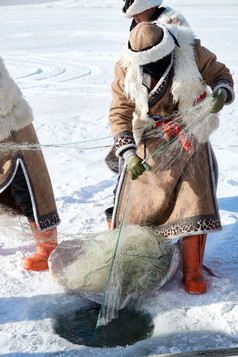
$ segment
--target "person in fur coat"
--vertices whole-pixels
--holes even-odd
[[[184,16],[175,10],[169,7],[160,7],[164,0],[125,0],[125,1],[121,9],[121,15],[126,18],[132,18],[132,22],[130,26],[130,32],[139,22],[150,22],[157,21],[160,17],[160,23],[163,16],[163,20],[165,23],[181,25],[188,25],[187,21]]]
[[[121,59],[115,64],[115,76],[112,86],[112,99],[109,118],[114,143],[113,154],[109,155],[106,161],[110,168],[116,172],[116,166],[119,171],[119,182],[115,191],[115,204],[112,217],[111,229],[118,227],[121,223],[130,224],[148,225],[154,228],[155,233],[167,240],[182,238],[183,246],[183,282],[188,293],[206,293],[206,281],[202,271],[203,259],[207,233],[222,230],[216,196],[217,170],[216,160],[209,141],[209,136],[218,126],[218,113],[224,105],[230,105],[234,99],[233,80],[228,68],[217,60],[216,56],[201,44],[200,40],[196,39],[189,25],[179,25],[165,24],[160,19],[155,23],[141,22],[131,31],[128,43],[125,45]]]
[[[133,19],[130,27],[130,31],[135,28],[136,25],[141,22],[152,22],[159,21],[164,24],[171,24],[179,26],[181,25],[185,26],[189,26],[188,22],[182,14],[177,11],[172,9],[168,7],[160,7],[163,1],[164,0],[125,0],[123,5],[121,9],[121,15],[126,18],[131,18]],[[105,159],[106,163],[110,160],[110,168],[118,175],[118,164],[113,165],[111,158],[115,155],[113,147]],[[112,217],[113,207],[109,207],[105,212],[107,221],[109,229],[111,225],[110,223]],[[114,194],[116,190],[115,187]]]
[[[24,268],[37,271],[48,269],[48,258],[51,252],[57,245],[57,226],[60,222],[50,178],[47,168],[32,121],[33,121],[33,115],[32,110],[24,98],[19,88],[9,74],[2,59],[0,58],[0,142],[1,149],[0,160],[0,204],[1,212],[13,212],[27,217],[35,241],[37,252],[24,260]]]

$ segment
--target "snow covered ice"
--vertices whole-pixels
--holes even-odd
[[[121,0],[63,0],[59,1],[33,0],[0,0],[1,46],[1,55],[10,73],[21,89],[33,109],[35,118],[34,124],[41,144],[52,146],[43,149],[53,185],[58,208],[62,222],[59,228],[59,241],[77,238],[78,234],[99,232],[107,229],[104,210],[112,204],[112,193],[116,178],[105,165],[104,159],[112,143],[108,115],[111,98],[110,87],[113,77],[114,64],[121,52],[122,44],[127,38],[130,21],[120,16]],[[57,335],[52,328],[55,316],[60,310],[71,314],[77,309],[87,307],[89,303],[77,297],[65,294],[63,290],[51,282],[48,272],[28,272],[23,269],[22,264],[25,257],[34,251],[34,244],[26,219],[0,216],[0,355],[9,356],[114,356],[138,356],[213,348],[238,347],[238,146],[237,142],[238,122],[238,106],[237,101],[221,111],[220,126],[211,139],[219,164],[218,200],[224,231],[208,235],[204,264],[213,270],[220,278],[207,275],[208,289],[206,294],[199,296],[188,295],[182,286],[180,273],[159,292],[158,296],[146,302],[144,308],[152,315],[155,327],[153,336],[130,346],[100,349],[73,344]],[[164,0],[164,4],[178,9],[183,13],[204,45],[217,54],[219,60],[230,68],[235,81],[235,90],[238,84],[238,5],[237,0],[214,0],[210,2],[203,0]]]

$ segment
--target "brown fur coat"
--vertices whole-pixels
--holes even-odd
[[[142,84],[137,67],[125,56],[115,65],[115,78],[111,88],[113,97],[109,116],[112,134],[115,141],[115,152],[118,158],[123,150],[133,147],[137,149],[137,156],[151,158],[147,161],[152,170],[143,173],[136,181],[131,181],[124,166],[116,193],[116,199],[113,216],[113,225],[118,226],[122,220],[125,212],[125,222],[129,224],[152,225],[159,234],[168,240],[183,236],[213,232],[221,229],[221,225],[216,197],[216,161],[209,140],[210,133],[218,127],[218,119],[216,115],[210,116],[209,120],[193,138],[193,144],[191,149],[187,151],[183,149],[173,153],[171,160],[166,157],[166,161],[163,166],[163,155],[150,156],[164,145],[162,138],[158,135],[152,136],[150,131],[154,129],[154,120],[150,116],[168,117],[193,105],[196,101],[209,87],[213,90],[223,86],[229,92],[226,105],[234,100],[233,81],[229,71],[225,65],[218,62],[215,55],[201,45],[200,40],[195,40],[189,27],[181,27],[181,31],[178,35],[179,48],[175,50],[173,64],[165,82],[161,83],[156,90],[157,100],[149,105],[150,94],[152,87],[148,90]],[[142,136],[146,135],[146,148]],[[143,126],[143,130],[138,129]]]
[[[42,152],[39,146],[24,151],[21,145],[35,144],[38,145],[39,143],[35,130],[32,123],[33,117],[31,109],[23,97],[21,91],[10,77],[1,58],[0,60],[0,144],[1,148],[0,159],[0,203],[3,208],[13,208],[15,212],[21,213],[20,208],[16,206],[10,193],[9,186],[15,176],[18,166],[21,165],[26,181],[31,199],[35,221],[40,231],[58,225],[60,221],[56,206],[50,178]]]

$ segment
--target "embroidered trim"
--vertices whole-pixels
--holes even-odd
[[[168,224],[166,228],[156,228],[157,233],[163,238],[167,238],[178,237],[182,236],[191,235],[195,233],[200,233],[198,234],[206,233],[214,231],[217,231],[222,229],[221,223],[217,216],[212,215],[213,218],[209,218],[209,216],[201,216],[185,219],[183,221],[179,221]]]
[[[148,102],[149,106],[150,107],[157,103],[164,95],[165,94],[167,89],[168,89],[169,83],[169,72],[166,77],[163,80],[161,84],[156,90],[156,91],[150,93]]]
[[[126,149],[130,148],[134,148],[137,149],[132,132],[126,131],[120,133],[113,139],[115,140],[116,154],[119,158],[121,152]]]
[[[57,211],[54,211],[53,214],[48,215],[44,216],[46,218],[42,218],[42,216],[39,220],[39,223],[41,231],[42,231],[46,229],[52,228],[60,223],[60,219]]]
[[[214,87],[219,86],[217,85],[221,86],[223,84],[229,85],[232,89],[233,88],[233,84],[232,81],[227,80],[229,79],[222,79],[224,80],[219,80],[214,83]]]

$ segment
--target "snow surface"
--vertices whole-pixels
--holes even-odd
[[[1,54],[10,73],[17,82],[34,111],[35,119],[34,123],[41,144],[72,144],[68,146],[43,148],[51,178],[62,222],[59,228],[59,241],[75,238],[81,233],[102,231],[107,228],[103,210],[111,205],[113,190],[116,178],[106,167],[104,159],[112,142],[108,120],[108,113],[111,99],[110,86],[113,79],[113,69],[127,35],[130,21],[120,16],[121,0],[65,0],[48,2],[43,0],[0,0]],[[224,230],[208,236],[204,262],[221,278],[208,277],[208,293],[195,297],[184,292],[180,271],[172,282],[166,285],[156,297],[147,301],[144,307],[153,317],[155,329],[152,337],[127,347],[105,348],[92,348],[73,344],[55,334],[52,326],[55,313],[60,310],[71,313],[77,308],[85,307],[88,303],[76,297],[65,294],[62,289],[52,283],[48,272],[28,272],[23,269],[22,264],[25,256],[34,251],[34,244],[25,219],[1,216],[0,256],[0,355],[9,356],[138,356],[213,348],[234,347],[238,346],[238,167],[238,146],[237,142],[238,122],[238,106],[236,102],[222,110],[219,128],[211,138],[219,164],[220,173],[218,191],[218,199]],[[237,86],[238,74],[238,5],[237,0],[198,0],[169,0],[163,4],[179,9],[184,14],[203,44],[216,53],[220,61],[226,63],[231,70]]]

